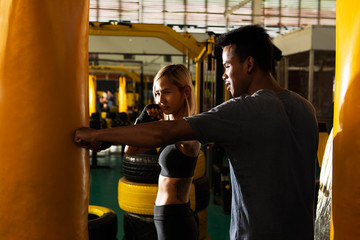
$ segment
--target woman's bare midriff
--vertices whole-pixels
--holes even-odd
[[[155,204],[159,206],[161,205],[176,204],[183,204],[189,202],[190,186],[191,188],[192,181],[192,177],[188,178],[172,178],[159,175],[158,188],[158,192]]]

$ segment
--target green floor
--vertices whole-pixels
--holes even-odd
[[[118,232],[117,236],[118,240],[122,240],[123,236],[123,210],[120,209],[118,203],[118,195],[117,191],[118,181],[122,176],[122,172],[120,147],[112,148],[111,151],[105,151],[98,154],[97,163],[98,168],[92,167],[90,173],[90,195],[89,204],[110,208],[116,212],[118,219]],[[208,232],[212,240],[224,240],[229,239],[229,235],[228,231],[230,222],[230,215],[226,215],[222,213],[222,207],[214,204],[212,200],[210,200],[210,204],[207,208],[208,216]],[[91,160],[90,161],[93,166],[94,166]]]

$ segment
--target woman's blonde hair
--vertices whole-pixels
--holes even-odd
[[[187,106],[187,116],[191,116],[196,114],[196,102],[194,89],[190,72],[189,71],[184,65],[180,64],[175,64],[171,65],[167,65],[161,68],[156,75],[154,79],[153,89],[153,93],[155,97],[155,82],[165,77],[174,85],[178,87],[180,91],[185,91],[185,87],[188,86],[190,87],[190,96],[185,98]]]

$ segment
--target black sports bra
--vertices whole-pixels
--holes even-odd
[[[197,160],[197,157],[190,157],[185,155],[177,148],[176,144],[171,144],[162,149],[159,156],[159,165],[161,166],[161,170],[160,175],[168,177],[185,178],[193,176]]]

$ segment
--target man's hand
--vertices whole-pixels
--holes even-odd
[[[90,149],[97,152],[101,150],[101,147],[102,143],[95,140],[94,137],[95,129],[87,128],[88,127],[83,127],[76,130],[74,138],[74,142],[79,146],[85,148]]]

